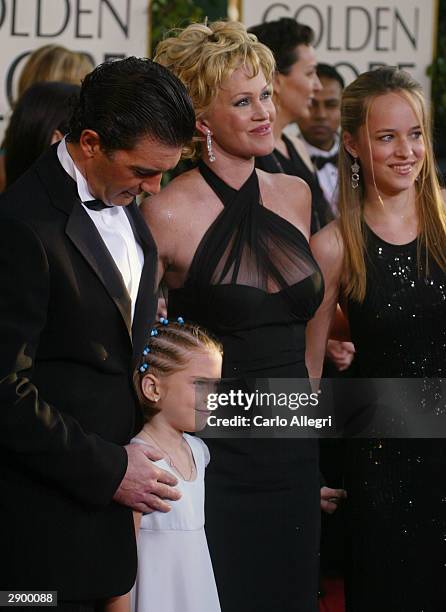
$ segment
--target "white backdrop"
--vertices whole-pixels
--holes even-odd
[[[0,0],[0,140],[2,139],[7,119],[10,113],[10,103],[15,95],[17,78],[29,53],[36,48],[46,44],[61,44],[70,49],[88,53],[96,64],[110,58],[124,57],[129,55],[146,56],[148,47],[148,0]]]
[[[316,0],[309,2],[290,0],[279,2],[268,0],[241,0],[241,18],[248,27],[264,21],[272,21],[284,17],[292,17],[304,24],[311,26],[315,31],[317,55],[319,61],[335,65],[349,83],[358,74],[381,64],[397,65],[411,72],[423,86],[427,96],[430,96],[430,80],[426,75],[426,68],[432,61],[436,36],[437,0]]]

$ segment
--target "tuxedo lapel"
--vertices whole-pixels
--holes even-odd
[[[157,271],[157,250],[155,242],[136,204],[135,202],[125,208],[130,223],[136,239],[139,241],[144,254],[144,261],[137,299],[135,306],[132,330],[134,357],[137,360],[142,353],[143,348],[146,342],[149,331],[154,321],[157,303],[155,292],[155,282]]]
[[[67,214],[66,234],[90,266],[119,310],[121,314],[131,340],[131,305],[130,298],[119,271],[114,261],[94,224],[82,206],[78,195],[75,181],[64,171],[57,157],[56,145],[47,153],[43,156],[36,166],[36,170],[45,185],[54,206]]]
[[[119,309],[131,340],[131,301],[127,290],[123,282],[122,277],[115,263],[99,233],[81,204],[73,207],[66,226],[66,234],[90,265],[95,274],[99,277],[109,295]]]

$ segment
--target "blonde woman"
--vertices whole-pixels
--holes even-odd
[[[304,182],[294,177],[255,170],[254,157],[269,154],[274,148],[273,122],[275,117],[271,84],[275,64],[271,52],[239,23],[214,22],[208,26],[194,24],[162,42],[157,49],[157,60],[169,68],[186,84],[196,111],[198,167],[172,181],[159,195],[147,199],[141,207],[158,245],[160,274],[169,288],[169,318],[180,315],[206,326],[220,339],[224,348],[223,376],[227,378],[307,377],[304,360],[305,323],[313,315],[323,296],[322,277],[309,249],[310,213],[310,191]],[[207,475],[206,528],[222,609],[226,612],[317,611],[317,590],[319,529],[319,482],[316,440],[209,439],[212,459]]]
[[[91,61],[85,54],[71,50],[59,45],[49,44],[35,49],[29,56],[21,72],[18,84],[16,102],[20,100],[23,94],[34,84],[44,82],[58,82],[80,86],[83,79],[94,67]],[[6,176],[5,159],[7,142],[3,141],[0,153],[0,193],[4,190],[10,181]]]
[[[45,81],[57,81],[74,84],[80,86],[83,79],[94,67],[91,61],[85,54],[70,50],[60,45],[49,44],[38,48],[30,54],[23,68],[19,79],[17,95],[19,99],[28,88],[35,83]]]
[[[446,219],[445,206],[435,173],[429,119],[421,88],[407,73],[386,67],[360,75],[344,92],[341,111],[342,141],[340,152],[340,220],[329,225],[312,238],[312,249],[322,269],[325,281],[325,296],[322,304],[308,328],[308,365],[311,376],[319,377],[331,322],[338,300],[348,318],[360,378],[413,378],[444,377],[446,373]],[[408,439],[356,440],[350,444],[347,471],[349,545],[348,550],[347,609],[356,612],[383,610],[438,612],[446,599],[445,580],[446,487],[444,483],[446,453],[443,441]]]

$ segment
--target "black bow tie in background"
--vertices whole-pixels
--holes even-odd
[[[318,170],[322,169],[325,165],[325,164],[330,163],[334,165],[335,166],[337,166],[338,160],[338,155],[336,152],[336,154],[329,156],[321,156],[319,155],[311,156],[311,159],[314,164]]]
[[[96,200],[91,200],[83,202],[84,206],[86,206],[88,209],[96,211],[100,211],[104,209],[109,208],[103,201],[95,199]]]

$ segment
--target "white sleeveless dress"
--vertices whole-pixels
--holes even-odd
[[[191,448],[196,467],[197,475],[195,481],[186,481],[177,476],[165,459],[155,462],[159,467],[174,474],[178,479],[177,489],[182,493],[181,500],[171,502],[173,508],[167,513],[156,512],[142,516],[138,539],[138,569],[137,578],[131,594],[132,612],[220,612],[220,606],[204,528],[204,480],[205,468],[210,459],[207,447],[202,440],[184,433],[184,437]],[[145,444],[143,440],[134,437],[132,443]]]

